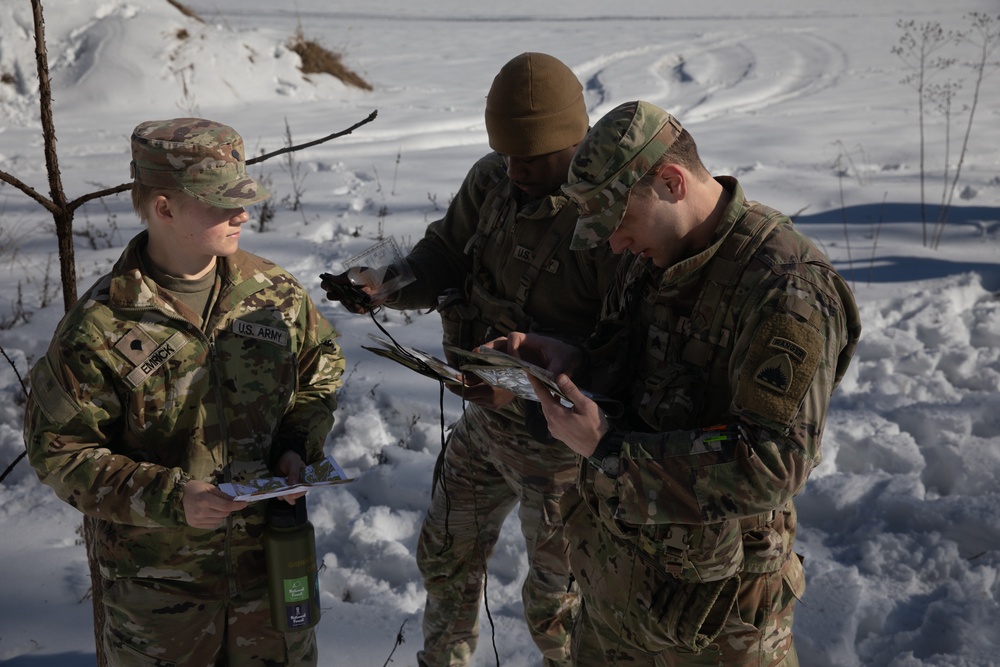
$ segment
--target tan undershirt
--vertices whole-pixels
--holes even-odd
[[[215,297],[214,289],[216,281],[217,271],[211,271],[201,278],[195,279],[184,279],[171,276],[157,269],[150,260],[145,249],[139,254],[143,271],[161,288],[183,303],[200,317],[199,326],[203,327],[214,303]]]

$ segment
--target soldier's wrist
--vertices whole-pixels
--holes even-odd
[[[309,460],[306,443],[306,433],[301,430],[297,429],[291,432],[281,433],[277,435],[272,443],[268,465],[269,469],[273,472],[278,472],[277,468],[279,459],[287,452],[297,453],[304,463]]]
[[[621,453],[625,436],[623,432],[610,429],[603,434],[594,451],[588,459],[589,463],[607,476],[614,478],[621,474],[623,467],[621,463]]]
[[[183,501],[186,484],[193,479],[187,472],[178,469],[173,478],[173,486],[168,495],[167,505],[175,514],[175,520],[178,525],[186,525],[187,521]]]

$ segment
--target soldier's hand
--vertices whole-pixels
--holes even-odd
[[[511,332],[507,336],[496,339],[481,346],[493,348],[542,367],[556,374],[563,373],[570,374],[581,363],[583,356],[581,349],[568,343],[547,336],[517,332]]]
[[[213,529],[221,526],[232,512],[242,510],[249,504],[245,501],[235,501],[215,486],[209,483],[197,480],[190,480],[184,485],[181,500],[185,514],[186,521],[192,528]]]
[[[448,389],[465,400],[478,405],[496,410],[500,409],[512,402],[515,398],[514,393],[483,383],[460,386],[447,384]]]
[[[596,403],[582,393],[576,385],[565,375],[559,375],[556,379],[557,385],[565,397],[573,404],[570,408],[552,394],[546,385],[529,373],[529,379],[538,398],[552,437],[564,442],[570,449],[587,458],[593,454],[603,434],[609,430],[610,426],[604,413]]]
[[[322,287],[326,293],[327,299],[341,302],[347,310],[356,314],[363,314],[373,306],[372,300],[370,295],[374,288],[367,285],[358,286],[353,283],[348,271],[337,275],[326,273],[320,275]]]
[[[276,467],[278,474],[285,478],[289,486],[297,484],[301,479],[302,473],[305,471],[306,465],[298,453],[293,451],[285,451],[278,460]],[[306,495],[307,491],[303,491],[281,497],[290,504],[294,505],[297,499]]]

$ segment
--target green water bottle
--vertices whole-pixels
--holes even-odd
[[[320,619],[319,596],[314,528],[308,520],[305,497],[301,497],[293,505],[280,498],[270,499],[266,512],[267,523],[265,527],[263,540],[266,562],[272,624],[278,631],[295,632],[314,627]]]

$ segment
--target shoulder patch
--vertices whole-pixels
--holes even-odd
[[[786,313],[775,313],[764,320],[756,332],[743,363],[734,401],[739,408],[788,426],[796,415],[819,365],[823,346],[822,336],[816,329]]]
[[[48,420],[56,425],[62,425],[68,422],[74,416],[82,411],[79,405],[62,386],[57,380],[50,364],[48,357],[42,357],[31,370],[30,376],[31,398],[45,415]]]
[[[780,354],[766,360],[758,367],[753,376],[754,382],[779,394],[784,394],[788,392],[794,378],[794,372],[789,356],[784,354]]]

